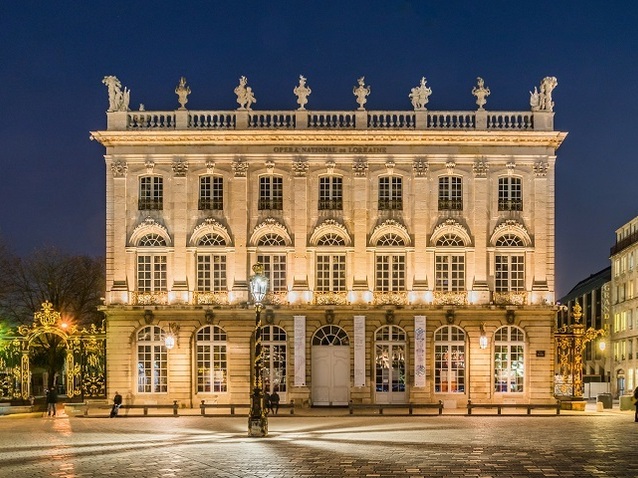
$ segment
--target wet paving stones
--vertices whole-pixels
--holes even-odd
[[[638,477],[638,459],[636,453],[638,426],[627,412],[544,417],[478,417],[472,416],[410,417],[294,416],[270,418],[270,436],[263,438],[247,437],[245,418],[205,418],[193,416],[158,418],[4,418],[0,419],[0,476],[13,478],[32,477],[142,477],[288,478],[294,477],[442,477],[496,478],[589,477]]]

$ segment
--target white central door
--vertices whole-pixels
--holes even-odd
[[[347,335],[344,330],[336,326],[328,325],[319,329],[313,338],[311,380],[312,378],[312,404],[319,406],[346,406],[349,402],[350,380],[350,349]]]

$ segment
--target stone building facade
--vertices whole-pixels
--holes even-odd
[[[610,252],[611,262],[612,327],[611,334],[611,356],[613,361],[612,372],[612,392],[617,396],[631,393],[638,384],[638,252],[638,217],[636,217],[616,230],[616,241]]]
[[[134,403],[170,403],[173,399],[190,408],[203,400],[224,403],[248,403],[251,376],[251,341],[256,315],[247,289],[253,264],[263,263],[270,287],[263,312],[264,385],[297,405],[344,405],[348,403],[395,403],[444,401],[446,406],[464,406],[468,399],[478,402],[536,402],[552,400],[554,356],[554,208],[556,151],[567,134],[554,130],[551,94],[556,79],[546,78],[530,97],[531,112],[493,112],[483,109],[488,91],[481,80],[473,91],[479,107],[474,111],[429,111],[426,107],[431,92],[424,79],[411,92],[412,109],[405,111],[367,111],[364,106],[370,91],[362,77],[353,92],[359,109],[346,111],[306,111],[310,90],[303,80],[295,90],[300,108],[292,111],[253,111],[254,94],[243,77],[235,91],[240,109],[229,111],[193,111],[185,108],[191,90],[183,79],[176,89],[180,106],[175,111],[129,111],[129,91],[114,77],[106,77],[110,103],[106,130],[90,133],[106,148],[107,290],[104,308],[107,318],[108,394],[117,390]]]

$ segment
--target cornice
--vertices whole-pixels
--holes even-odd
[[[255,130],[227,131],[188,131],[184,130],[148,131],[91,131],[90,138],[97,141],[106,147],[121,146],[145,146],[151,144],[155,146],[248,145],[258,146],[307,145],[368,145],[443,145],[460,144],[474,146],[496,145],[501,146],[521,146],[558,148],[567,136],[567,132],[551,131],[445,131],[423,130],[395,131],[346,130],[342,131],[307,131]]]

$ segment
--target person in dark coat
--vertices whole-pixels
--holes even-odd
[[[272,407],[271,396],[268,392],[264,392],[264,409],[266,413],[272,413]]]
[[[56,412],[57,394],[55,387],[51,387],[48,391],[46,396],[47,410],[47,416],[56,416]]]
[[[637,386],[634,391],[633,395],[633,399],[635,410],[635,422],[638,422],[638,386]]]
[[[112,409],[111,410],[110,417],[112,418],[117,416],[120,406],[121,408],[122,402],[122,396],[118,393],[120,392],[116,391],[114,396]]]
[[[278,414],[279,405],[280,399],[280,397],[276,390],[274,390],[270,397],[270,409],[272,412],[274,408],[274,414]]]

